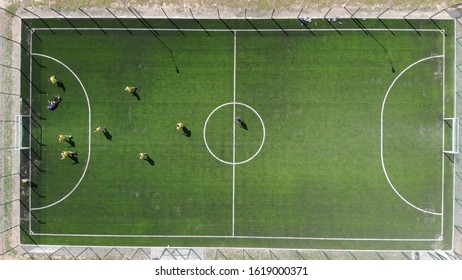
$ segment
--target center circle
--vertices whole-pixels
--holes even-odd
[[[231,165],[237,165],[246,163],[256,157],[261,150],[264,144],[265,140],[266,131],[265,126],[263,120],[256,110],[254,109],[250,106],[246,104],[238,102],[228,102],[230,103],[225,103],[215,108],[209,115],[206,120],[204,125],[203,136],[206,147],[209,152],[214,158],[223,163]],[[220,158],[216,155],[213,152],[208,145],[206,135],[207,125],[212,115],[218,110],[224,107],[231,105],[240,105],[245,107],[251,110],[259,119],[261,123],[263,131],[262,140],[260,145],[258,149],[252,156],[245,160],[236,162],[227,161]],[[235,149],[235,147],[232,148]]]

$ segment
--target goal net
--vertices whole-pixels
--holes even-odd
[[[16,115],[15,118],[16,123],[17,127],[16,126],[15,141],[15,145],[16,149],[22,150],[25,149],[30,149],[31,143],[31,138],[30,140],[31,132],[30,134],[31,128],[31,116],[29,115]]]
[[[444,153],[454,154],[458,154],[459,152],[459,118],[443,118],[444,124]]]

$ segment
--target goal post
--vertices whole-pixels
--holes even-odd
[[[20,150],[29,149],[31,148],[30,131],[31,116],[29,115],[16,115],[15,118],[16,123],[17,127],[16,126],[15,141],[15,145],[16,149]]]
[[[443,130],[444,140],[443,138],[444,144],[444,148],[443,152],[445,153],[452,154],[458,154],[459,152],[459,118],[455,118],[453,117],[451,118],[443,118],[444,126]]]

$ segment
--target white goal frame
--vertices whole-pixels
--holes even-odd
[[[449,150],[443,150],[444,153],[453,154],[459,154],[459,118],[451,117],[449,118],[443,118],[443,122],[450,126],[451,130],[451,149]],[[448,129],[446,125],[444,123],[443,133],[443,140],[445,144],[446,138],[446,129]]]
[[[17,127],[16,126],[15,141],[15,145],[16,149],[21,150],[26,150],[32,148],[30,147],[31,143],[30,136],[29,134],[29,146],[23,146],[24,129],[23,126],[23,118],[28,118],[30,119],[29,122],[31,121],[31,115],[15,115],[15,120]]]

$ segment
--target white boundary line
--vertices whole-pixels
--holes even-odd
[[[53,236],[76,237],[99,237],[136,238],[200,238],[223,239],[227,238],[236,239],[267,239],[290,240],[315,240],[338,241],[414,241],[418,242],[427,241],[442,241],[439,239],[416,239],[394,238],[333,238],[325,237],[327,238],[305,237],[290,237],[268,236],[229,236],[221,235],[217,236],[209,235],[122,235],[100,234],[55,234],[37,233],[33,233],[30,235],[41,236]]]
[[[357,241],[441,241],[441,238],[435,239],[427,239],[383,238],[327,238],[299,237],[282,237],[260,236],[234,236],[234,222],[233,223],[233,236],[210,236],[188,235],[115,235],[93,234],[68,234],[34,233],[31,232],[31,235],[46,236],[65,236],[69,237],[73,236],[88,237],[124,237],[143,238],[147,237],[168,238],[232,238],[241,239],[245,238],[260,239],[271,239],[294,240],[336,240],[340,241],[344,240]],[[438,29],[367,29],[371,31],[405,31],[438,32],[442,31]],[[85,92],[90,114],[91,112],[88,96],[82,84],[76,75],[68,67],[62,64],[67,68],[76,76]],[[280,29],[263,29],[258,31],[280,32]],[[295,31],[306,32],[309,30],[299,29],[284,29],[287,31]],[[311,31],[336,31],[331,29],[311,29]],[[158,31],[178,31],[178,29],[154,29]],[[242,31],[249,31],[253,32],[256,30],[238,29],[233,29],[233,32]],[[363,31],[363,29],[340,29],[343,31]],[[73,28],[52,28],[55,30],[76,30]],[[98,28],[77,28],[80,30],[101,30]],[[199,32],[204,30],[190,29],[179,29],[183,31],[195,31]],[[84,172],[85,175],[87,169],[90,157],[90,143],[89,145],[89,153],[87,165]],[[107,30],[128,30],[125,28],[113,28],[111,29],[104,29]],[[229,32],[229,29],[214,30],[206,30],[209,31],[216,31]],[[148,31],[151,29],[133,29],[129,28],[129,30],[137,30]],[[425,58],[424,60],[439,57],[443,55]],[[91,136],[91,125],[89,125],[89,139]],[[45,28],[37,28],[33,30],[49,30]],[[71,194],[75,190],[76,186],[65,198]],[[222,105],[215,109],[216,110],[221,107],[230,103]],[[32,209],[33,210],[44,209],[43,206],[42,208]],[[91,124],[91,118],[89,118],[89,124]],[[205,127],[204,129],[204,140],[205,138]],[[236,102],[232,102],[235,107]],[[407,70],[406,68],[400,75]],[[442,214],[435,213],[435,215],[440,215]],[[50,208],[51,205],[45,206]],[[237,163],[233,163],[234,167]],[[234,198],[233,200],[233,208],[234,206]],[[381,132],[383,135],[383,128]],[[233,179],[234,177],[234,170],[233,172]],[[397,81],[395,80],[392,85]],[[233,215],[233,221],[234,221],[234,214]]]
[[[440,235],[442,239],[444,230],[444,205],[445,183],[445,152],[444,154],[445,146],[445,124],[443,119],[442,121],[442,149],[442,178],[441,197],[442,201],[441,202],[441,228]],[[443,41],[443,64],[442,81],[443,91],[442,104],[443,102],[442,115],[444,119],[446,112],[445,102],[446,92],[445,88],[446,86],[445,66],[446,56],[446,45],[445,47],[446,42],[444,30],[441,33]]]
[[[88,168],[91,156],[91,110],[89,98],[86,90],[83,84],[77,75],[66,65],[62,62],[58,60],[57,59],[47,55],[35,53],[32,53],[32,55],[44,57],[52,60],[60,64],[66,68],[66,69],[72,73],[79,83],[83,90],[86,97],[88,109],[89,110],[88,121],[88,128],[89,132],[88,139],[88,155],[86,164],[85,168],[81,177],[73,189],[67,194],[64,197],[57,201],[48,205],[42,207],[32,208],[31,207],[31,211],[34,210],[40,210],[48,208],[56,205],[64,200],[72,194],[77,188],[78,187],[85,176]]]
[[[456,67],[457,63],[457,28],[456,30],[457,26],[456,20],[454,20],[454,54],[454,70],[453,68],[454,74],[453,80],[454,86],[453,84],[454,106],[454,117],[458,117],[457,114],[457,71]],[[452,218],[452,250],[454,250],[455,244],[455,213],[456,215],[455,208],[455,204],[456,190],[455,192],[456,186],[456,164],[454,164],[453,167],[453,192],[452,203],[453,209]],[[460,132],[458,136],[456,137],[460,137]],[[456,148],[460,149],[460,146]]]
[[[20,139],[22,139],[21,135],[17,135],[21,133],[20,131],[21,123],[21,119],[20,121],[21,115],[15,115],[15,124],[17,130],[19,130],[15,133],[14,134],[14,149],[21,150],[21,144]]]
[[[109,31],[125,31],[129,30],[134,31],[172,31],[201,32],[229,32],[230,30],[234,32],[256,32],[255,29],[204,29],[199,29],[187,28],[183,29],[169,28],[155,28],[151,29],[143,28],[103,28],[104,30]],[[296,32],[301,32],[320,31],[328,31],[332,32],[343,31],[364,31],[364,29],[358,28],[338,28],[337,30],[330,28],[311,28],[310,30],[306,29],[293,29],[288,28],[283,31]],[[367,28],[368,31],[394,31],[398,32],[401,31],[410,32],[408,31],[417,32],[415,31],[424,32],[441,32],[441,29],[397,29],[375,28]],[[101,28],[52,28],[50,30],[65,31],[73,31],[77,30],[88,31],[101,31]],[[258,29],[258,31],[263,32],[281,32],[281,29]],[[33,28],[33,30],[45,31],[49,31],[50,28]]]
[[[32,100],[32,89],[33,83],[32,85],[33,73],[32,69],[33,63],[32,57],[33,45],[33,31],[31,30],[29,34],[30,34],[29,57],[29,72],[30,70],[29,77],[29,95],[30,93],[29,100],[30,104],[29,109],[29,115],[32,115],[32,108],[31,108],[33,103]],[[29,190],[29,233],[32,233],[32,226],[31,222],[32,218],[32,196],[30,188]],[[29,162],[29,181],[32,182],[32,164],[33,163]],[[31,152],[32,146],[29,150],[29,160],[32,161],[32,154]],[[32,131],[30,131],[29,136],[29,143],[32,143],[31,135]]]
[[[236,163],[236,120],[235,122],[236,114],[236,77],[237,71],[236,67],[237,59],[236,60],[237,54],[237,34],[234,30],[233,43],[233,81],[233,137],[233,143],[232,174],[232,197],[233,195],[232,202],[232,236],[236,235],[235,234],[235,183]]]
[[[384,142],[383,138],[384,130],[383,128],[384,124],[384,111],[386,102],[389,94],[394,85],[399,79],[407,70],[420,63],[431,59],[445,57],[442,55],[435,56],[431,56],[420,60],[413,63],[404,69],[393,81],[387,91],[384,97],[382,105],[381,114],[381,133],[380,137],[381,145],[381,161],[383,170],[387,180],[390,186],[394,191],[405,203],[414,208],[422,212],[429,214],[438,215],[442,215],[442,213],[438,213],[422,209],[414,205],[408,201],[397,191],[387,173],[385,164],[384,159]],[[444,158],[444,153],[443,156]],[[444,168],[443,171],[444,173]]]

